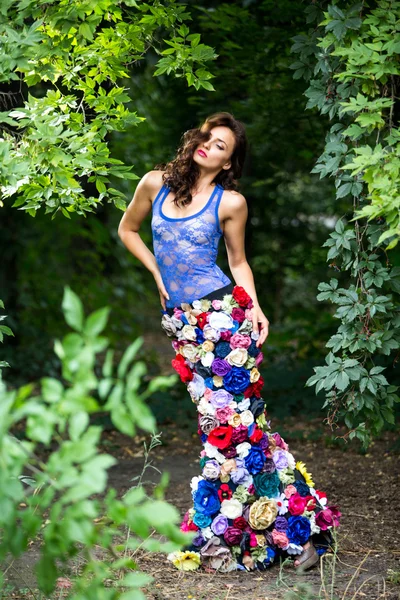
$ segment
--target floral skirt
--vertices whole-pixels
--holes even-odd
[[[260,334],[253,332],[252,317],[253,302],[243,287],[230,284],[201,299],[163,311],[162,328],[171,339],[176,355],[171,364],[185,384],[198,413],[198,432],[203,446],[200,456],[200,474],[190,480],[193,503],[185,515],[180,529],[194,532],[191,544],[167,557],[180,570],[194,570],[200,567],[225,572],[233,570],[264,570],[281,558],[295,557],[303,551],[303,545],[310,540],[320,555],[333,548],[332,530],[339,525],[340,513],[337,506],[328,506],[326,493],[317,489],[304,462],[295,459],[287,444],[278,432],[272,432],[262,396],[264,381],[259,369],[264,354],[255,344]]]

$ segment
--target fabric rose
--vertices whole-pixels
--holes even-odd
[[[201,513],[212,516],[220,510],[221,503],[218,497],[217,491],[212,483],[204,479],[199,482],[197,489],[193,495],[194,501],[194,508],[197,513]]]
[[[217,299],[213,299],[211,303],[213,308],[216,310],[220,310],[221,308],[222,300]]]
[[[221,503],[225,500],[230,500],[232,497],[233,493],[230,487],[225,483],[223,483],[218,490],[218,496],[220,500]]]
[[[275,545],[276,545],[280,548],[284,549],[289,543],[287,536],[284,532],[273,529],[272,533],[272,537]]]
[[[261,530],[265,529],[271,525],[274,521],[277,515],[277,509],[275,500],[263,497],[261,497],[252,504],[249,511],[249,523],[254,530]]]
[[[207,352],[203,354],[202,354],[200,359],[202,364],[204,366],[209,368],[213,362],[215,357],[213,353],[211,352]]]
[[[222,464],[221,469],[221,473],[222,475],[226,475],[236,468],[236,460],[234,459],[228,459]]]
[[[214,351],[215,356],[220,358],[224,358],[230,353],[231,349],[229,343],[226,341],[219,341],[216,345]]]
[[[252,308],[253,303],[251,298],[242,286],[234,286],[232,293],[234,300],[238,303],[240,307],[248,308]]]
[[[232,416],[230,418],[228,422],[233,428],[237,428],[241,423],[241,415],[235,412],[234,412]]]
[[[241,516],[243,511],[243,506],[241,502],[235,498],[232,498],[228,500],[224,500],[221,504],[220,512],[229,519],[235,519]]]
[[[240,323],[241,323],[245,320],[246,316],[245,315],[245,311],[243,311],[243,309],[236,307],[234,307],[231,314],[232,319]]]
[[[221,535],[225,532],[228,527],[228,521],[227,517],[221,514],[218,514],[214,519],[211,524],[211,528],[215,535]]]
[[[210,396],[210,402],[216,409],[221,408],[227,407],[233,399],[233,395],[224,389],[223,389],[212,392]]]
[[[240,425],[241,426],[237,427],[233,430],[232,439],[232,443],[237,444],[235,445],[245,442],[248,438],[248,430],[246,426]]]
[[[297,493],[296,487],[292,484],[290,484],[285,488],[284,493],[286,498],[289,499],[292,495]]]
[[[190,517],[189,512],[187,510],[180,526],[180,530],[184,532],[193,531],[198,531],[198,527],[193,521]]]
[[[316,523],[322,531],[335,527],[339,526],[340,522],[341,513],[337,506],[330,506],[320,511],[316,516]]]
[[[223,383],[223,378],[219,376],[214,375],[212,379],[215,387],[222,387]]]
[[[304,497],[301,496],[297,493],[294,494],[289,497],[288,508],[289,510],[292,515],[302,515],[305,509],[307,503]]]
[[[194,375],[191,370],[189,366],[186,364],[185,359],[181,354],[177,354],[175,359],[172,360],[171,363],[176,372],[178,373],[182,382],[188,382],[192,380]]]
[[[197,316],[197,324],[199,328],[203,329],[207,322],[209,313],[205,312],[203,312],[198,315]]]
[[[261,398],[261,394],[264,384],[264,380],[262,376],[260,376],[258,380],[250,385],[245,391],[245,396],[248,397],[254,396],[257,398]],[[250,375],[249,377],[249,382],[250,380]],[[253,409],[252,412],[254,412]]]
[[[257,473],[254,477],[254,484],[257,496],[262,496],[272,498],[274,498],[279,495],[279,488],[280,482],[278,474],[277,475],[276,471],[272,473]]]
[[[220,449],[225,448],[229,446],[231,442],[232,432],[232,427],[229,425],[222,425],[217,427],[210,432],[208,436],[208,443]]]
[[[198,351],[199,346],[189,343],[187,343],[182,347],[181,352],[183,356],[192,362],[196,362],[199,358]]]
[[[224,539],[228,546],[234,546],[239,545],[243,536],[243,532],[241,529],[233,527],[228,527],[225,532],[224,535]]]
[[[222,408],[217,408],[215,414],[216,418],[223,424],[227,423],[230,418],[235,414],[234,410],[229,406],[226,406]]]
[[[187,389],[193,401],[198,401],[204,393],[205,389],[204,378],[197,374],[198,373],[193,373],[193,379],[187,384]]]
[[[255,418],[262,414],[265,408],[265,403],[263,399],[261,398],[252,398],[250,402],[250,409],[253,414]]]
[[[250,410],[244,410],[240,415],[241,422],[244,426],[249,427],[253,422],[254,424],[254,416]]]
[[[310,494],[310,488],[304,481],[300,480],[296,480],[293,484],[296,488],[300,496],[305,497]]]
[[[221,451],[227,459],[231,459],[238,455],[237,454],[235,446],[231,446],[233,445],[226,447],[228,448],[221,449]]]
[[[244,335],[240,333],[234,333],[230,339],[230,345],[232,349],[243,348],[243,349],[247,349],[251,344],[251,339],[248,335]]]
[[[225,360],[221,358],[217,357],[216,357],[212,363],[211,368],[212,372],[219,376],[223,377],[225,375],[231,370],[232,366]]]
[[[279,471],[278,472],[279,477],[281,481],[284,485],[291,484],[295,481],[295,478],[294,473],[292,469],[287,468]]]
[[[212,375],[211,370],[210,368],[203,366],[203,365],[199,360],[195,365],[195,371],[201,376],[205,379]]]
[[[221,545],[220,540],[218,537],[213,536],[200,551],[203,563],[206,567],[217,570],[220,572],[229,572],[237,569],[237,565],[236,560],[235,561],[229,548]]]
[[[161,326],[168,336],[171,337],[176,333],[177,329],[176,325],[174,321],[168,313],[164,313],[161,320]]]
[[[233,483],[238,484],[244,484],[249,481],[250,475],[248,471],[245,466],[245,462],[244,459],[237,458],[235,462],[236,462],[236,468],[230,472],[231,478]]]
[[[286,518],[282,516],[277,516],[276,520],[275,521],[275,529],[278,531],[285,532],[288,526],[288,523]]]
[[[212,459],[206,462],[203,469],[202,473],[203,477],[210,480],[214,480],[218,479],[220,474],[221,468],[217,461]]]
[[[254,367],[251,369],[250,376],[250,382],[253,383],[257,381],[260,377],[260,373],[256,367]]]
[[[202,344],[201,347],[204,352],[208,353],[213,351],[215,347],[214,342],[213,342],[209,340],[205,340]]]
[[[275,432],[276,433],[271,434],[274,439],[276,443],[276,446],[284,450],[288,450],[288,446],[279,433]]]
[[[264,434],[260,428],[256,425],[255,425],[253,430],[249,437],[250,441],[254,444],[256,444],[261,441],[261,440],[264,436]],[[252,416],[254,419],[253,415]]]
[[[197,335],[195,329],[192,325],[184,325],[184,326],[181,331],[184,338],[190,341],[196,341]]]
[[[207,435],[209,435],[211,431],[219,427],[220,424],[218,420],[214,416],[210,415],[205,415],[200,418],[199,423],[200,429]]]
[[[255,366],[258,368],[261,363],[263,362],[264,358],[264,356],[262,352],[259,352],[256,357],[255,362]]]
[[[246,361],[248,357],[247,350],[244,348],[237,348],[233,350],[226,356],[226,360],[230,365],[234,366],[239,367],[243,366]],[[250,374],[249,376],[249,381],[250,379]]]
[[[229,341],[232,336],[232,331],[230,330],[225,330],[220,332],[220,339],[224,341],[229,342]]]
[[[245,370],[239,367],[233,366],[231,370],[224,377],[224,384],[226,389],[234,394],[237,394],[245,391],[248,386],[249,382],[249,373]],[[256,383],[252,385],[257,385]]]
[[[263,453],[262,449],[257,446],[252,446],[248,454],[245,458],[245,464],[248,471],[253,475],[260,472],[263,467],[265,459],[264,453]]]
[[[311,530],[310,522],[307,518],[300,516],[290,516],[288,520],[288,526],[286,532],[286,534],[290,542],[297,545],[301,545],[305,544],[308,540],[310,536]]]
[[[228,329],[232,329],[233,325],[233,320],[230,315],[223,312],[212,312],[209,316],[208,322],[211,327],[217,330]]]
[[[247,457],[251,450],[252,446],[247,442],[243,442],[243,443],[237,445],[236,447],[237,453],[240,458],[244,458]]]
[[[278,449],[273,452],[272,457],[273,462],[274,461],[277,470],[282,470],[288,467],[289,465],[288,458],[286,454],[283,450]]]
[[[203,513],[198,513],[196,512],[193,519],[193,522],[201,529],[206,527],[209,526],[212,520],[210,516]]]
[[[205,339],[213,342],[217,342],[220,338],[220,332],[212,327],[208,324],[206,324],[203,329],[202,333]]]
[[[215,415],[216,410],[215,409],[211,404],[211,403],[207,401],[205,397],[201,398],[197,406],[197,411],[201,414],[205,415],[206,414]]]

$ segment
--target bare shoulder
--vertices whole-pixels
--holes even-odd
[[[163,184],[162,176],[165,171],[159,170],[151,170],[144,174],[139,183],[140,187],[146,192],[149,198],[153,201]]]
[[[233,213],[240,212],[247,212],[247,202],[245,197],[239,192],[235,190],[224,190],[224,192],[221,201],[221,210],[225,218],[229,218]]]

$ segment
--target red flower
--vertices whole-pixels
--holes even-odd
[[[306,510],[311,511],[313,511],[316,507],[317,503],[316,502],[316,498],[311,495],[309,495],[305,497],[306,503]]]
[[[210,433],[207,440],[210,444],[220,449],[226,448],[230,445],[232,437],[232,433],[233,429],[231,425],[221,425],[221,426],[214,428]]]
[[[261,397],[261,394],[264,383],[264,378],[260,375],[259,379],[255,382],[249,385],[249,386],[244,392],[244,397],[248,398],[254,395],[255,396],[259,398]]]
[[[261,429],[258,428],[258,426],[256,426],[252,434],[249,438],[251,442],[256,443],[258,443],[261,439],[263,437],[263,433]]]
[[[218,496],[221,502],[224,500],[228,500],[232,498],[233,493],[229,486],[226,484],[222,484],[219,489],[218,492]]]
[[[220,335],[220,339],[224,341],[229,341],[232,336],[232,332],[229,330],[225,330],[227,331],[221,331]]]
[[[241,516],[236,518],[233,521],[233,527],[243,530],[247,527],[247,523],[244,517]]]
[[[196,316],[198,327],[202,329],[203,329],[207,322],[208,315],[211,313],[203,312]]]
[[[244,321],[245,317],[245,313],[242,308],[234,307],[232,310],[231,315],[232,319],[237,321],[240,323],[242,323]]]
[[[251,298],[247,293],[242,286],[234,286],[232,293],[232,295],[236,302],[242,307],[247,307],[250,302],[252,302]]]
[[[190,382],[193,378],[193,373],[188,365],[186,364],[185,359],[180,353],[171,362],[173,367],[179,375],[182,382]]]

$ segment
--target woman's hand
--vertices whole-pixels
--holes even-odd
[[[269,322],[268,320],[259,306],[253,306],[252,310],[253,314],[252,323],[253,321],[253,331],[261,334],[256,342],[256,346],[259,347],[263,344],[269,334]]]
[[[158,272],[154,274],[154,278],[159,292],[160,298],[160,302],[163,308],[163,310],[166,310],[166,299],[170,300],[169,299],[169,296],[167,291],[165,287],[160,273]]]

